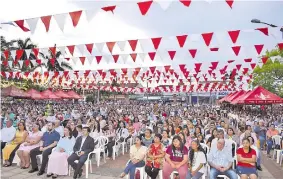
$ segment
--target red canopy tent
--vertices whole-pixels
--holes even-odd
[[[75,92],[73,91],[69,91],[65,94],[67,94],[73,98],[74,99],[82,99],[82,97]]]
[[[232,95],[231,95],[225,99],[225,101],[230,103],[231,100],[235,98],[233,97],[239,93],[239,91],[234,92]]]
[[[42,97],[42,94],[38,91],[34,89],[31,89],[26,92],[29,94],[32,99],[45,99],[43,95]]]
[[[232,96],[228,99],[227,98],[227,102],[231,103],[232,101],[236,99],[242,95],[246,93],[246,91],[245,90],[241,90],[239,91]]]
[[[54,92],[55,95],[60,97],[64,99],[70,99],[74,98],[63,91],[61,90],[57,90],[59,91]]]
[[[62,98],[56,95],[51,91],[50,90],[46,90],[42,92],[41,91],[41,95],[45,98],[43,99],[60,99]]]
[[[233,92],[227,95],[218,101],[221,103],[224,102],[231,96],[237,92]]]
[[[245,97],[251,93],[251,90],[250,90],[248,91],[247,91],[243,94],[234,99],[231,103],[231,104],[236,105],[234,104],[238,104],[239,101],[243,99],[245,99]]]
[[[1,89],[1,96],[6,97],[14,97],[25,98],[29,98],[30,96],[29,94],[22,90],[14,86],[11,86]]]
[[[259,86],[253,90],[243,98],[238,101],[238,104],[253,104],[257,105],[268,104],[276,104],[283,103],[283,99],[276,95],[272,93],[260,86]]]

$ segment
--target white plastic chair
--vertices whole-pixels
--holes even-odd
[[[145,166],[141,167],[137,167],[136,170],[139,170],[140,174],[140,179],[144,179],[145,177]],[[128,175],[127,173],[126,178],[129,179],[129,174]],[[130,161],[131,160],[129,160],[126,165],[127,166]]]
[[[119,141],[120,139],[119,135],[115,140],[115,143],[113,147],[113,150],[112,157],[114,161],[117,154],[118,157],[119,150],[121,146],[121,142]]]
[[[88,171],[89,168],[87,167],[89,167],[88,162],[90,161],[86,160],[85,165],[85,170],[86,178],[88,178],[89,171],[88,173],[89,169]],[[69,166],[69,176],[71,176],[71,172],[72,168],[73,167]],[[92,167],[90,164],[90,173],[92,173]],[[76,160],[75,163],[78,163],[78,160]]]
[[[121,141],[122,151],[123,156],[125,153],[125,147],[126,149],[126,153],[127,151],[127,147],[126,138],[130,137],[129,136],[128,134],[127,137],[124,138],[123,141],[122,143]]]
[[[280,144],[282,136],[278,135],[276,135],[272,137],[272,139],[274,143],[273,145],[276,146],[277,145],[282,146]],[[276,161],[278,164],[280,160],[279,157],[280,159],[280,154],[283,150],[279,149],[274,149],[273,158],[274,160],[275,158],[275,154],[276,156]]]
[[[98,144],[97,148],[94,149],[93,152],[92,151],[89,155],[90,157],[90,154],[95,154],[97,163],[97,167],[99,167],[100,163],[100,153],[103,152],[104,161],[106,164],[106,152],[105,154],[106,147],[108,143],[109,139],[108,141],[108,137],[102,136],[101,136],[97,138]],[[89,164],[92,165],[91,160],[89,160]]]

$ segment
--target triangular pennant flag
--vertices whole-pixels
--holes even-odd
[[[49,47],[49,49],[54,57],[56,56],[56,47]]]
[[[145,53],[139,53],[138,55],[142,62],[144,62],[146,55]]]
[[[89,22],[91,22],[93,18],[97,13],[98,12],[98,8],[92,9],[94,8],[90,9],[84,11],[86,16],[86,20]]]
[[[38,48],[34,48],[32,49],[35,56],[37,58],[39,53],[39,49]]]
[[[87,57],[86,57],[90,65],[92,64],[94,56],[93,58],[93,56],[89,56]]]
[[[79,58],[81,62],[83,66],[85,62],[85,57],[79,57]]]
[[[215,47],[217,48],[210,48],[210,51],[215,52],[219,50],[219,48]]]
[[[265,64],[266,64],[266,63],[268,59],[268,57],[262,57],[262,63]]]
[[[170,57],[171,60],[173,60],[175,56],[176,52],[177,51],[168,51],[168,53]]]
[[[67,15],[67,13],[62,13],[64,14],[59,14],[53,15],[54,18],[57,23],[59,28],[60,28],[62,32],[64,32],[64,28]]]
[[[12,50],[10,51],[12,59],[15,60],[16,54],[16,50]]]
[[[106,42],[106,44],[108,48],[108,49],[112,55],[112,52],[116,42]]]
[[[8,59],[9,57],[9,53],[10,55],[9,50],[5,50],[3,53],[5,58]]]
[[[228,31],[228,33],[233,43],[236,43],[240,33],[240,30],[236,30],[234,31]]]
[[[210,33],[203,33],[202,36],[204,40],[206,45],[209,46],[212,39],[214,33],[212,32]]]
[[[102,58],[102,56],[95,56],[97,64],[99,64]]]
[[[264,28],[258,28],[254,30],[259,30],[260,31],[267,36],[269,35],[268,31],[268,27]]]
[[[8,61],[9,68],[12,69],[13,67],[13,61]]]
[[[52,66],[55,67],[55,60],[57,59],[53,58],[51,59],[49,59]]]
[[[29,29],[24,26],[24,22],[26,21],[23,20],[16,20],[18,21],[14,21],[17,25],[19,27],[25,32],[31,31]]]
[[[75,47],[75,45],[71,45],[66,47],[68,48],[68,49],[71,55],[73,56]]]
[[[283,43],[278,43],[278,48],[281,50],[283,50]]]
[[[148,11],[153,1],[152,0],[150,1],[138,2],[137,4],[139,8],[142,15],[146,15],[146,14]]]
[[[246,63],[250,63],[252,60],[252,58],[247,58],[249,59],[244,59],[244,60]]]
[[[154,61],[154,60],[156,53],[157,52],[149,52],[148,54],[151,60]]]
[[[18,49],[20,50],[16,50],[16,60],[18,60],[22,57],[24,50],[22,49]]]
[[[89,44],[85,44],[86,48],[91,55],[92,53],[93,47],[93,43]]]
[[[35,18],[27,19],[26,21],[30,28],[31,33],[34,34],[38,21],[39,18],[37,17]]]
[[[83,11],[75,11],[73,12],[69,12],[69,14],[72,20],[73,26],[76,27],[80,19],[82,12]]]
[[[81,54],[83,56],[84,56],[84,52],[85,44],[78,44],[80,45],[76,45],[76,47]]]
[[[254,46],[256,50],[258,55],[260,55],[264,46],[264,44],[259,44],[261,45],[254,45]]]
[[[134,62],[136,62],[136,60],[137,54],[135,53],[130,54],[131,57]]]
[[[34,68],[37,64],[36,60],[30,60],[30,61],[32,64]]]
[[[237,64],[236,67],[238,70],[239,72],[240,70],[242,65],[241,64]]]
[[[78,60],[78,58],[77,57],[73,57],[71,58],[73,63],[74,63],[75,66]]]
[[[199,72],[202,65],[202,63],[195,63],[195,68],[196,72]]]
[[[119,58],[119,55],[117,53],[116,55],[112,55],[114,62],[115,63],[117,63]]]
[[[157,50],[160,44],[162,37],[157,37],[159,38],[151,38],[153,44],[155,49]]]
[[[241,46],[233,46],[232,48],[236,56],[238,56],[239,52],[240,52]]]
[[[165,0],[167,1],[161,0],[154,0],[154,2],[158,3],[161,7],[163,10],[167,10],[168,8],[171,4],[173,0]]]
[[[179,0],[184,6],[189,7],[191,3],[191,0]]]
[[[151,73],[154,74],[156,67],[155,66],[153,67],[149,67]]]
[[[32,49],[25,49],[25,51],[27,59],[29,59],[30,55]]]
[[[117,43],[121,51],[124,51],[126,43],[126,41],[118,41]]]
[[[130,55],[126,54],[120,54],[121,58],[122,57],[124,64],[126,64],[128,59],[128,56]]]
[[[59,46],[61,47],[57,47],[57,48],[60,52],[63,57],[65,56],[65,46]]]
[[[25,61],[22,60],[17,61],[19,62],[20,69],[22,69],[23,65],[23,62]]]
[[[135,51],[136,49],[137,44],[138,40],[128,40],[128,42],[131,47],[132,51]]]
[[[41,17],[41,21],[42,21],[46,29],[46,32],[50,31],[49,30],[51,18],[51,15],[47,16],[43,16]]]
[[[251,63],[250,65],[252,69],[254,69],[256,65],[256,63]]]
[[[226,2],[229,6],[231,8],[231,10],[234,2],[234,0],[226,0]]]
[[[182,35],[180,36],[176,36],[177,39],[180,47],[182,48],[184,45],[186,41],[187,37],[187,35]]]
[[[219,62],[211,62],[212,68],[211,69],[213,70],[217,68]]]
[[[105,42],[101,42],[103,43],[95,43],[96,48],[97,48],[100,53],[103,52],[103,49],[105,45]]]
[[[189,49],[189,53],[191,54],[192,58],[195,58],[197,50],[198,49]]]
[[[111,56],[107,55],[103,55],[103,58],[106,64],[109,64],[111,59]]]
[[[106,12],[107,12],[111,11],[114,15],[114,11],[116,7],[117,6],[108,6],[106,7],[100,8]]]

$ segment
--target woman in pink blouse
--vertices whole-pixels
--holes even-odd
[[[138,117],[135,117],[134,120],[133,127],[134,127],[136,132],[140,131],[141,127],[141,123],[139,121]]]

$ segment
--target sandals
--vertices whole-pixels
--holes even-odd
[[[126,175],[127,174],[123,173],[120,175],[120,178],[124,178]]]
[[[4,167],[9,167],[13,164],[5,164]]]

